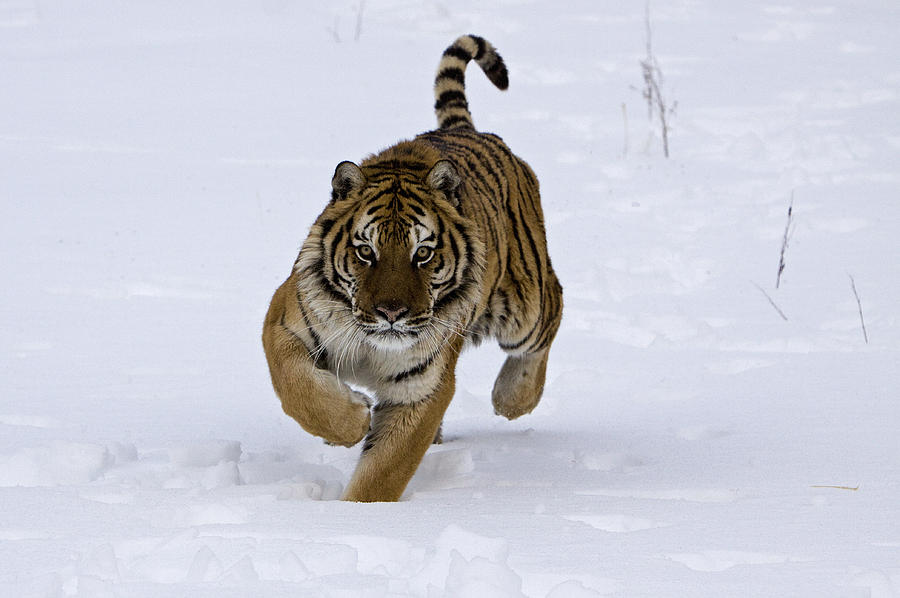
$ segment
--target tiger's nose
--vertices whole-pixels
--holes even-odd
[[[389,302],[381,303],[375,306],[375,310],[384,316],[388,322],[392,323],[396,322],[398,318],[409,311],[409,308],[401,303],[396,301],[391,301]]]

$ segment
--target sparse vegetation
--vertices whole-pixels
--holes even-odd
[[[851,283],[851,287],[858,306],[858,311],[860,319],[863,336],[866,344],[868,344],[869,341],[862,308],[860,298],[856,288],[855,281],[852,275],[848,274]]]
[[[646,56],[640,63],[644,81],[643,96],[647,103],[648,109],[648,120],[653,120],[654,114],[658,116],[665,158],[669,158],[669,146],[668,142],[669,126],[669,118],[673,115],[677,104],[668,105],[662,95],[663,75],[653,51],[652,44],[652,31],[650,19],[649,0],[645,5]]]
[[[787,212],[787,220],[782,240],[775,288],[778,289],[780,285],[781,276],[785,268],[785,253],[788,245],[792,230],[792,220],[793,214],[792,210],[794,198],[793,190],[790,203]]]
[[[363,24],[363,15],[365,7],[365,0],[360,0],[354,7],[356,14],[355,26],[353,38],[355,42],[358,42],[361,36]],[[342,39],[340,33],[340,15],[335,15],[333,25],[325,29],[331,36],[335,43],[341,43]]]
[[[761,286],[756,283],[751,281],[754,286],[763,294],[771,305],[777,312],[784,321],[788,321],[787,317],[781,309],[775,302],[772,298]]]

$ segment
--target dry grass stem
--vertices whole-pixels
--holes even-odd
[[[858,491],[861,486],[851,487],[847,486],[827,485],[813,485],[812,488],[823,488],[836,489],[852,491]]]
[[[859,316],[860,318],[862,331],[866,345],[869,341],[867,331],[864,319],[863,312],[859,295],[857,291],[854,279],[852,275],[848,274],[851,282],[851,287],[857,303]]]
[[[652,31],[650,23],[649,0],[645,6],[646,49],[647,55],[645,59],[640,62],[644,83],[643,95],[648,105],[648,119],[652,120],[654,111],[659,115],[664,154],[667,159],[669,157],[668,138],[669,127],[668,118],[674,111],[674,106],[668,106],[662,96],[661,91],[663,76],[652,50]]]
[[[792,190],[791,197],[791,201],[787,213],[787,220],[782,241],[779,262],[775,288],[778,289],[780,284],[780,279],[785,267],[785,253],[788,246],[792,220],[792,210],[794,198],[794,194]]]
[[[784,321],[788,321],[787,317],[784,313],[778,306],[767,292],[759,285],[752,281],[750,282],[765,296],[768,301],[777,312]]]
[[[365,0],[360,0],[357,9],[357,13],[356,26],[354,36],[354,41],[358,42],[360,38],[362,30],[363,17],[363,13],[365,6]]]
[[[333,26],[325,29],[332,35],[334,43],[341,43],[341,40],[339,32],[339,17],[335,15]]]

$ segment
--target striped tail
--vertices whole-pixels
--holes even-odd
[[[439,65],[434,88],[436,117],[440,129],[464,128],[474,128],[465,93],[465,70],[468,62],[474,58],[491,82],[502,91],[508,88],[508,73],[502,58],[491,44],[482,38],[474,35],[465,35],[460,37],[444,51]]]

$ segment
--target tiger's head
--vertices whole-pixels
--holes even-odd
[[[352,323],[354,335],[376,348],[395,351],[404,350],[420,342],[432,345],[462,325],[476,301],[483,269],[484,251],[473,222],[465,217],[460,207],[461,178],[453,164],[445,159],[432,163],[389,162],[390,167],[360,167],[351,162],[339,163],[332,178],[332,201],[316,222],[301,255],[308,251],[315,258],[319,284],[327,293],[326,301]]]

